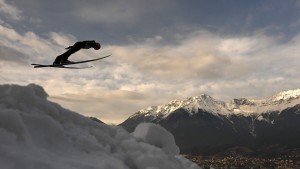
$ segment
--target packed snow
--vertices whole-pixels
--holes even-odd
[[[161,127],[158,125],[151,123],[142,123],[138,125],[135,130],[132,134],[137,138],[139,138],[145,142],[146,142],[157,147],[159,147],[165,152],[172,155],[178,155],[179,153],[179,149],[175,143],[175,140],[173,135],[165,129]],[[159,138],[161,139],[156,139]]]
[[[63,108],[57,104],[48,101],[46,92],[39,86],[32,84],[27,86],[9,85],[0,85],[0,161],[1,169],[30,169],[34,168],[45,169],[147,169],[199,169],[197,165],[179,155],[179,150],[175,143],[174,138],[171,134],[160,126],[149,123],[145,123],[138,126],[132,134],[117,126],[111,126],[99,123],[69,110]]]

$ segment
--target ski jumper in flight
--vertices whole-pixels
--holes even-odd
[[[64,49],[69,49],[66,52],[56,57],[55,62],[54,60],[53,65],[58,64],[64,63],[68,63],[72,62],[68,60],[68,57],[81,49],[87,49],[94,48],[95,50],[99,50],[101,47],[100,43],[97,42],[93,40],[88,40],[90,41],[80,41],[76,42],[73,46],[70,46]]]

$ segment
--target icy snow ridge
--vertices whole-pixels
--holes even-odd
[[[268,99],[270,103],[271,102],[287,101],[289,101],[293,99],[299,98],[300,94],[300,89],[296,89],[298,90],[290,90],[282,92],[279,93],[273,96]]]
[[[131,135],[120,127],[101,124],[63,108],[58,105],[47,100],[47,95],[41,87],[32,84],[25,87],[14,85],[0,85],[0,168],[11,169],[29,169],[36,168],[59,169],[133,169],[148,169],[153,168],[162,169],[166,168],[175,169],[199,169],[197,165],[179,155],[179,151],[171,135],[160,126],[149,124],[144,124],[138,129],[136,133]],[[135,135],[139,138],[134,137]]]
[[[166,117],[176,110],[182,108],[188,111],[192,116],[199,109],[201,109],[216,115],[220,114],[224,115],[237,114],[250,115],[254,113],[257,114],[270,111],[276,111],[274,110],[280,111],[286,108],[291,107],[297,104],[300,104],[300,89],[295,90],[290,90],[285,92],[281,92],[268,98],[259,100],[249,100],[245,98],[235,99],[227,103],[223,101],[216,100],[210,96],[204,94],[200,96],[193,97],[189,97],[186,99],[181,101],[177,100],[172,101],[165,105],[159,106],[154,106],[143,109],[139,111],[139,114],[143,114],[147,116],[151,116],[155,119],[162,119]]]
[[[139,111],[139,112],[148,116],[165,117],[166,117],[171,113],[176,110],[180,108],[183,108],[189,111],[191,115],[199,109],[203,109],[208,111],[211,112],[216,112],[229,113],[225,106],[225,102],[218,101],[207,95],[203,94],[204,95],[193,97],[189,97],[185,100],[180,101],[176,100],[172,101],[165,105],[161,106],[154,106],[143,109]]]

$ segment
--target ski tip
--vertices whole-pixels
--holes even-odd
[[[112,54],[107,55],[100,58],[104,58],[112,56]]]

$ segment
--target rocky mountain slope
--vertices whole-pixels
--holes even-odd
[[[175,137],[176,142],[179,146],[182,152],[189,153],[204,154],[219,153],[233,148],[240,147],[249,150],[249,154],[257,152],[268,153],[274,150],[283,149],[288,150],[300,147],[300,89],[296,90],[291,90],[279,93],[267,98],[258,100],[249,100],[245,98],[234,99],[229,102],[219,101],[207,95],[192,97],[180,101],[178,100],[172,101],[167,104],[160,106],[154,106],[143,109],[131,116],[120,125],[130,132],[134,129],[136,125],[142,122],[153,122],[161,125],[171,132]]]

